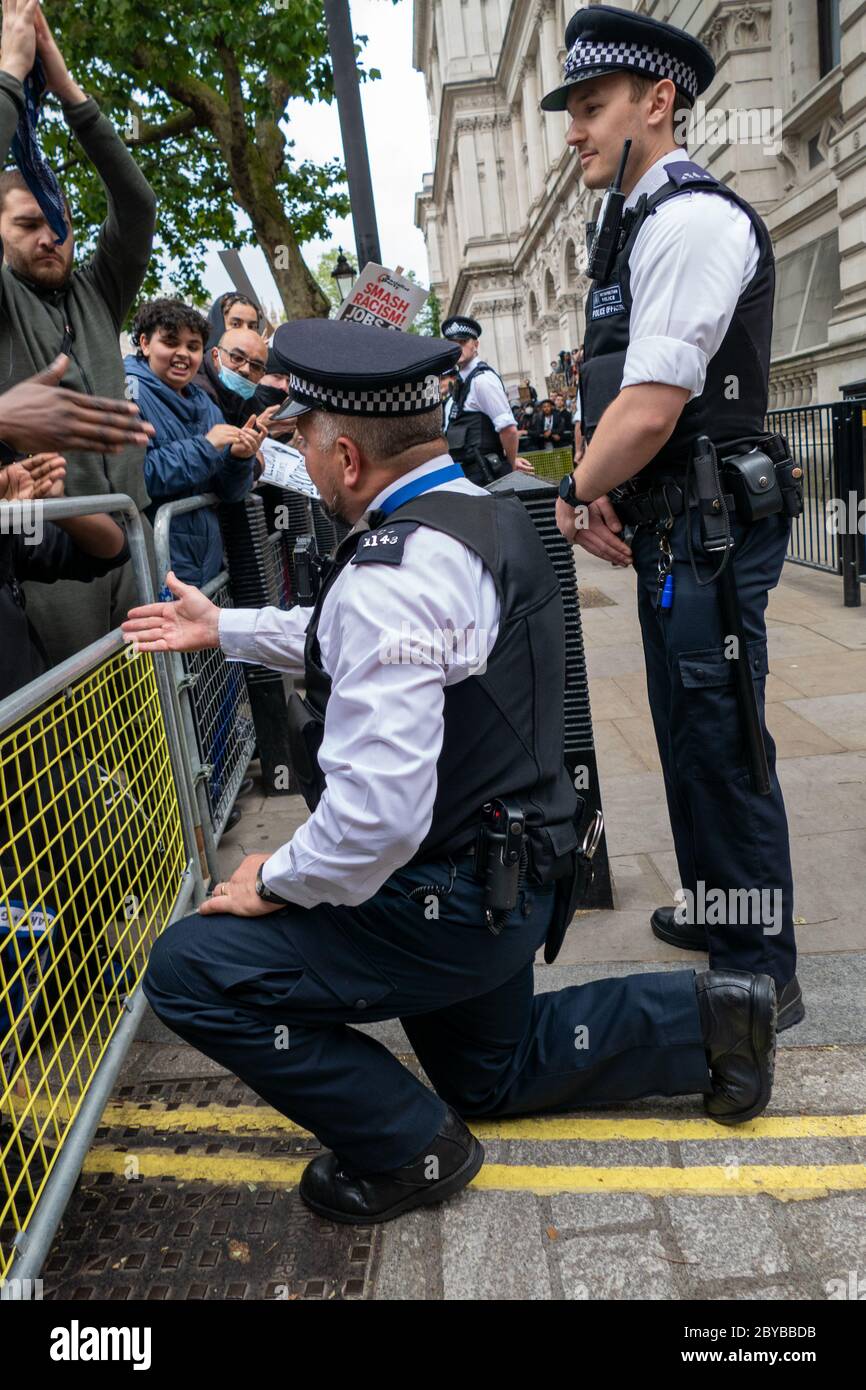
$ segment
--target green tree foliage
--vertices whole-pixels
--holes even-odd
[[[73,75],[122,132],[159,198],[159,245],[143,291],[152,294],[166,281],[169,260],[174,289],[198,299],[206,296],[201,274],[206,241],[237,247],[257,242],[266,254],[288,318],[327,314],[330,302],[301,258],[299,245],[327,234],[329,216],[349,212],[341,163],[297,161],[283,119],[289,99],[332,100],[333,92],[323,7],[317,0],[241,0],[202,0],[195,4],[152,5],[143,0],[44,0],[43,8]],[[104,213],[104,197],[97,177],[84,158],[52,102],[47,105],[40,126],[43,146],[69,198],[81,241],[91,240]],[[247,213],[252,227],[238,227],[236,209]]]

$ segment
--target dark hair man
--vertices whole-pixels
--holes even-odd
[[[129,388],[155,432],[147,447],[144,466],[153,519],[159,506],[174,499],[212,491],[225,502],[240,502],[252,488],[254,457],[263,439],[250,412],[244,428],[226,423],[216,403],[193,382],[202,360],[208,321],[196,310],[183,302],[164,298],[144,303],[136,313],[131,336],[137,354],[126,358]],[[170,529],[172,567],[186,580],[203,585],[218,574],[223,564],[223,542],[218,518],[212,509],[204,508],[175,518]]]
[[[64,388],[109,399],[124,397],[124,378],[118,335],[143,279],[151,252],[156,210],[153,192],[124,144],[91,97],[87,97],[72,77],[35,0],[5,0],[0,58],[0,164],[6,161],[24,105],[22,84],[39,54],[50,91],[59,99],[65,119],[84,156],[93,162],[106,190],[108,209],[93,258],[85,265],[74,267],[74,238],[70,222],[65,239],[59,246],[40,206],[17,170],[0,175],[0,234],[3,262],[0,280],[0,390],[4,390],[49,367],[62,351],[68,358]],[[54,663],[112,630],[134,597],[132,570],[127,565],[92,583],[85,605],[76,584],[27,586],[29,612]],[[68,495],[116,492],[129,494],[143,510],[148,501],[143,478],[141,443],[127,444],[119,452],[112,446],[119,441],[107,433],[85,449],[66,447]]]
[[[219,296],[212,305],[209,314],[210,329],[206,345],[209,351],[220,341],[225,331],[235,329],[246,329],[259,333],[263,326],[263,317],[257,304],[244,294],[237,291],[228,291]]]
[[[690,971],[604,980],[533,997],[533,957],[556,923],[558,874],[571,881],[579,804],[563,762],[563,612],[559,583],[527,511],[514,496],[496,497],[468,481],[447,453],[441,425],[440,376],[457,355],[447,342],[337,321],[310,320],[277,328],[274,348],[286,361],[306,466],[330,512],[350,524],[312,609],[219,610],[195,589],[168,579],[177,601],[132,610],[123,632],[142,652],[222,647],[228,657],[262,663],[304,679],[305,697],[290,701],[293,763],[312,814],[281,849],[251,855],[199,910],[168,928],[155,945],[143,986],[162,1020],[332,1149],[307,1165],[298,1190],[312,1210],[337,1222],[376,1222],[451,1195],[472,1180],[485,1156],[461,1116],[528,1113],[661,1093],[706,1091],[709,1113],[728,1124],[760,1112],[770,1092],[774,1013],[770,979],[697,977]],[[510,822],[523,807],[525,875],[514,910],[493,910],[484,886],[488,856],[475,848],[485,803],[507,798]],[[348,1023],[399,1017],[435,1090],[422,1085],[388,1050]],[[591,1052],[574,1050],[575,1029],[584,1024],[594,1040]],[[291,1048],[274,1050],[274,1022],[290,1027]]]
[[[572,119],[565,140],[577,152],[586,186],[601,190],[612,183],[630,139],[622,187],[626,200],[621,236],[589,289],[580,390],[586,453],[560,485],[559,524],[564,536],[614,564],[635,564],[648,686],[682,888],[681,909],[661,908],[652,915],[652,929],[661,939],[687,949],[709,949],[711,967],[772,974],[778,991],[780,1028],[797,1023],[805,1014],[797,978],[788,829],[763,709],[767,654],[764,613],[768,592],[780,580],[791,524],[768,457],[765,484],[773,474],[779,508],[754,521],[745,505],[734,510],[729,455],[770,440],[765,431],[774,287],[774,254],[766,227],[748,203],[688,159],[674,137],[682,116],[714,78],[714,60],[700,42],[669,24],[608,6],[593,6],[576,14],[567,27],[564,85],[541,102],[545,110],[567,110]],[[698,468],[704,471],[705,437],[715,445],[724,470],[697,506]],[[732,576],[739,595],[741,640],[724,608]],[[751,777],[757,739],[766,753],[766,795]],[[704,536],[723,546],[730,576],[720,589],[719,553],[704,551]],[[749,762],[744,728],[751,709],[755,737]],[[588,504],[588,525],[576,529],[575,506]],[[698,910],[719,893],[725,910]],[[623,524],[634,530],[630,547],[623,536]]]

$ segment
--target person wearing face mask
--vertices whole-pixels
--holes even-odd
[[[259,415],[270,404],[281,403],[286,393],[276,394],[272,400],[266,388],[260,401],[257,395],[267,370],[268,348],[260,334],[250,329],[227,329],[217,345],[205,350],[201,365],[194,379],[194,384],[205,392],[217,404],[226,423],[243,426],[251,414]]]
[[[254,458],[264,437],[251,410],[243,427],[227,423],[214,401],[193,382],[202,360],[208,320],[182,301],[160,299],[143,304],[136,314],[131,336],[137,352],[125,358],[128,394],[156,431],[148,443],[145,460],[145,482],[152,501],[147,514],[152,518],[160,505],[176,498],[212,492],[228,503],[242,500],[252,488]],[[207,508],[175,518],[171,530],[171,554],[174,571],[188,582],[203,585],[219,573],[223,564],[223,549],[218,520],[212,509]]]

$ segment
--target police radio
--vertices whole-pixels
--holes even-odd
[[[587,274],[590,280],[606,281],[611,272],[616,255],[625,199],[621,186],[632,142],[628,138],[624,143],[620,164],[614,182],[605,193],[597,219],[587,226],[588,251]]]

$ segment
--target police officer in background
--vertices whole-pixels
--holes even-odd
[[[544,110],[567,110],[572,120],[565,139],[580,159],[583,180],[590,189],[612,188],[621,167],[623,200],[611,193],[592,240],[580,393],[586,452],[560,486],[558,522],[565,537],[618,566],[634,563],[651,710],[660,755],[683,895],[677,905],[653,912],[651,928],[660,939],[685,949],[708,950],[711,966],[769,973],[777,984],[780,1029],[799,1022],[805,1013],[797,977],[788,828],[763,708],[767,655],[764,609],[782,571],[792,517],[801,505],[797,471],[782,439],[765,434],[775,264],[768,229],[747,202],[690,160],[673,133],[716,71],[710,53],[691,35],[665,23],[608,6],[594,5],[575,14],[566,30],[565,84],[542,100]]]
[[[478,357],[481,326],[474,319],[464,316],[451,316],[442,323],[443,338],[460,345],[458,379],[453,392],[446,433],[451,457],[460,463],[467,477],[482,487],[513,470],[531,471],[531,465],[518,458],[518,431],[504,385],[496,371]]]
[[[310,1161],[299,1194],[319,1215],[349,1223],[385,1220],[458,1191],[479,1171],[484,1151],[461,1117],[563,1110],[657,1094],[705,1093],[706,1111],[723,1124],[749,1119],[766,1106],[772,1084],[775,1002],[770,977],[685,970],[596,981],[533,997],[533,957],[544,941],[558,943],[578,898],[579,802],[563,763],[564,619],[559,583],[529,514],[515,497],[497,497],[469,482],[449,456],[441,430],[439,378],[457,352],[443,341],[319,318],[280,326],[273,343],[289,374],[301,450],[324,503],[353,528],[326,566],[314,608],[219,610],[196,589],[167,578],[177,601],[132,609],[123,631],[141,651],[223,649],[224,655],[304,677],[305,697],[290,701],[292,760],[312,814],[283,847],[248,856],[199,911],[170,926],[155,944],[143,986],[158,1017],[333,1150]],[[399,1017],[433,1088],[424,1085],[384,1046],[352,1025]]]

